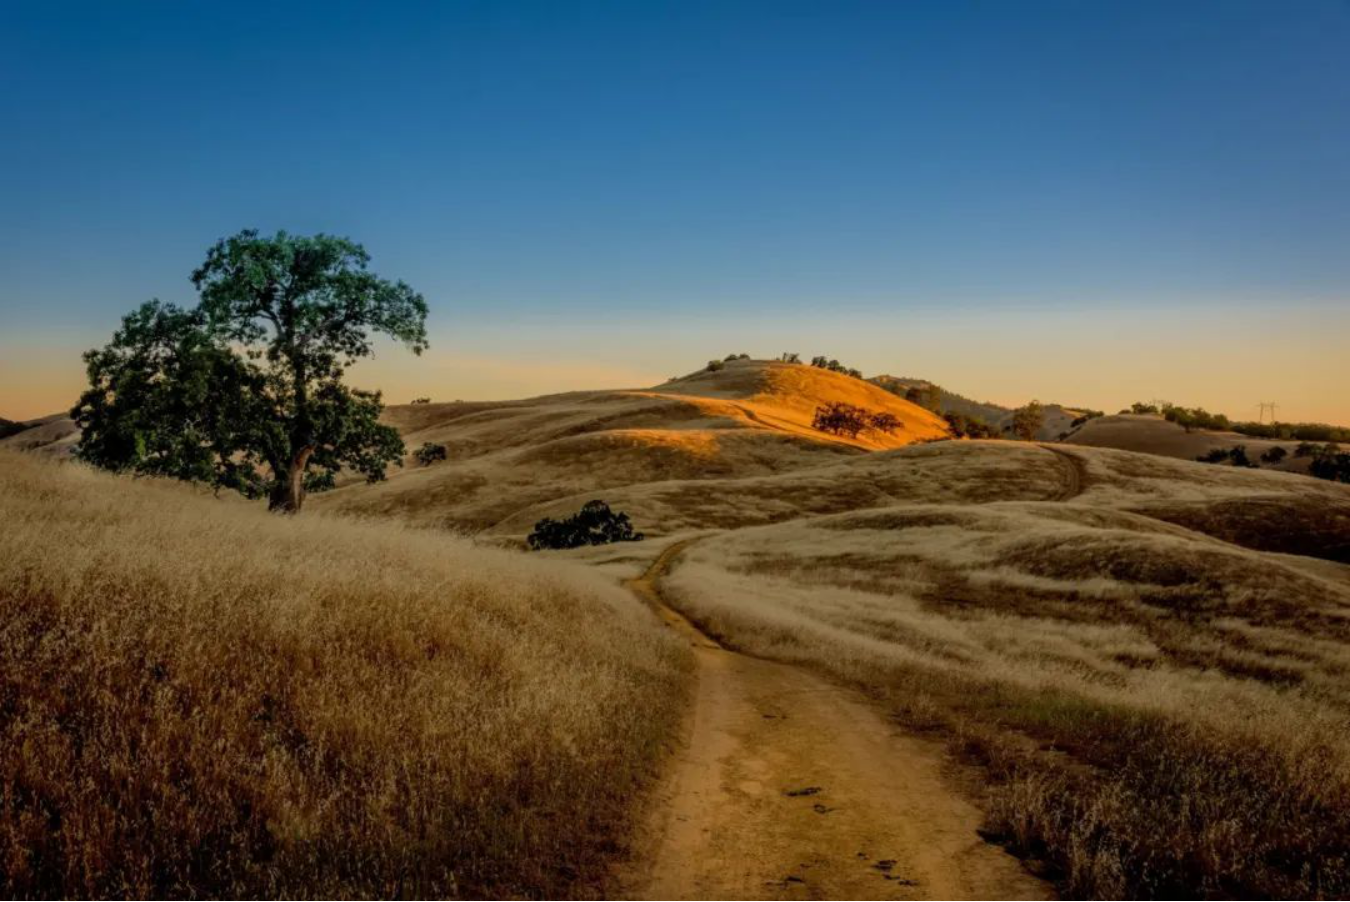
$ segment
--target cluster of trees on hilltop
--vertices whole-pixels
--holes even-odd
[[[1228,431],[1232,425],[1230,420],[1223,414],[1211,413],[1201,407],[1189,408],[1172,405],[1168,405],[1162,409],[1161,413],[1167,421],[1181,425],[1188,433],[1194,429],[1200,429],[1214,431]]]
[[[817,356],[812,358],[810,365],[814,367],[820,368],[850,376],[859,379],[863,379],[863,375],[860,370],[844,366],[838,360],[821,356]]]

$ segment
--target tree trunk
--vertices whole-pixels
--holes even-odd
[[[269,504],[269,510],[280,513],[295,514],[301,510],[305,494],[304,479],[307,463],[314,450],[313,445],[302,448],[297,452],[284,473],[279,473],[272,489]]]

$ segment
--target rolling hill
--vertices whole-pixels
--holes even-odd
[[[0,433],[0,449],[30,452],[57,458],[65,458],[72,454],[79,438],[79,427],[65,412],[33,420],[19,422],[3,421],[7,425]]]
[[[473,530],[491,529],[504,519],[532,505],[634,485],[674,479],[692,480],[763,476],[850,458],[946,436],[946,425],[935,415],[862,380],[809,366],[739,359],[716,371],[700,371],[649,389],[565,393],[521,401],[433,403],[389,407],[384,418],[400,430],[410,451],[428,442],[445,445],[449,462],[420,468],[409,455],[407,467],[391,470],[388,481],[374,485],[352,484],[310,499],[315,507],[349,513],[391,515],[422,524]],[[865,433],[856,439],[829,435],[810,428],[815,408],[830,402],[847,403],[894,415],[902,426],[892,434]]]
[[[1251,461],[1257,462],[1261,454],[1277,447],[1283,448],[1288,456],[1278,464],[1262,466],[1285,471],[1303,473],[1307,472],[1308,460],[1291,456],[1300,442],[1296,440],[1270,440],[1251,437],[1234,432],[1194,429],[1190,431],[1155,414],[1119,414],[1094,418],[1073,431],[1064,439],[1064,443],[1085,447],[1112,448],[1185,460],[1194,460],[1214,450],[1244,446]]]
[[[511,709],[465,713],[499,737],[511,771],[502,771],[452,723],[411,721],[419,754],[439,768],[438,743],[470,748],[492,794],[463,803],[473,830],[486,830],[475,805],[504,806],[515,838],[475,833],[474,845],[447,851],[488,890],[589,894],[613,888],[596,863],[620,860],[616,880],[635,896],[872,896],[906,885],[945,895],[1043,896],[1048,889],[976,837],[976,826],[1070,896],[1338,896],[1350,891],[1344,844],[1350,815],[1350,487],[1293,473],[1206,465],[1188,459],[1228,437],[1185,431],[1156,417],[1099,417],[1060,442],[950,441],[940,418],[876,385],[807,365],[738,360],[645,389],[573,392],[516,401],[408,404],[386,409],[411,453],[384,483],[349,482],[312,498],[294,528],[238,501],[212,501],[41,462],[10,468],[25,521],[38,522],[43,498],[58,498],[61,515],[37,531],[12,526],[15,546],[57,561],[68,544],[79,580],[33,583],[23,560],[8,578],[33,598],[60,597],[72,631],[121,637],[92,601],[109,585],[124,614],[144,594],[157,612],[224,610],[230,634],[262,671],[293,675],[307,694],[283,715],[333,741],[305,683],[318,651],[286,635],[293,605],[300,637],[336,618],[365,638],[345,648],[360,673],[381,666],[418,686],[471,684]],[[561,813],[540,815],[512,794],[511,772],[570,779],[603,810],[583,858],[539,871],[501,855],[555,846],[580,797],[528,784]],[[539,518],[566,516],[597,497],[627,514],[647,540],[523,555],[473,545],[518,549]],[[810,428],[815,408],[835,401],[893,414],[904,428],[848,440]],[[204,548],[241,548],[247,567],[193,565],[185,582],[117,546],[107,524],[178,561],[216,560]],[[446,649],[459,639],[424,619],[445,617],[501,644],[458,648],[482,673],[445,672],[416,636],[429,628]],[[616,680],[661,718],[628,718],[600,757],[590,757],[597,713],[617,703]],[[650,826],[618,836],[638,815],[591,779],[595,768],[618,767],[650,810]],[[50,450],[74,439],[56,417],[8,438]],[[283,546],[321,562],[296,574],[261,550]],[[566,692],[553,693],[530,661],[540,646]],[[421,467],[412,454],[424,442],[445,445],[447,459]],[[283,578],[285,611],[267,596],[265,575]],[[373,705],[358,685],[321,698]],[[393,622],[373,614],[366,598],[393,599]],[[725,837],[744,834],[741,854],[728,861]],[[201,648],[204,634],[182,628],[182,647]],[[657,611],[660,620],[624,608],[634,597]],[[97,698],[78,696],[117,735]],[[189,660],[161,643],[150,657]],[[229,603],[243,584],[254,606]],[[470,784],[445,776],[453,799]],[[509,718],[539,711],[528,730]]]
[[[927,390],[936,387],[940,392],[939,408],[942,413],[955,413],[967,418],[972,418],[993,427],[1001,434],[1011,433],[1014,410],[991,402],[979,402],[952,392],[927,380],[886,375],[879,375],[868,380],[902,397],[911,389]],[[1054,441],[1070,431],[1072,423],[1086,412],[1085,408],[1070,407],[1055,403],[1045,403],[1044,407],[1044,421],[1036,436],[1038,441]]]

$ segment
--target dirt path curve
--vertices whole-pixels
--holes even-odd
[[[1084,461],[1078,456],[1049,444],[1041,444],[1042,448],[1054,454],[1060,460],[1064,475],[1064,486],[1060,494],[1053,500],[1060,501],[1068,501],[1082,494],[1088,483],[1088,477]]]
[[[627,585],[691,643],[699,666],[696,700],[683,745],[661,789],[639,847],[646,853],[620,876],[620,890],[629,897],[667,899],[797,899],[1048,898],[1049,887],[1026,872],[1014,858],[978,838],[979,810],[955,793],[943,777],[944,755],[939,745],[903,734],[860,697],[798,668],[741,655],[722,648],[666,602],[659,583],[690,541],[668,547],[643,575]]]

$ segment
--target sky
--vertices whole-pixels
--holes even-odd
[[[827,355],[866,372],[928,378],[965,395],[1013,405],[1034,398],[1113,410],[1139,399],[1162,398],[1254,419],[1259,401],[1277,401],[1281,420],[1350,420],[1350,2],[770,2],[146,3],[71,2],[0,3],[0,416],[19,420],[68,408],[84,382],[80,352],[108,341],[121,316],[148,298],[194,304],[189,274],[215,240],[244,228],[345,235],[365,244],[378,274],[406,280],[428,298],[431,348],[422,358],[385,344],[350,377],[393,401],[514,398],[563,390],[651,385],[729,353]]]

